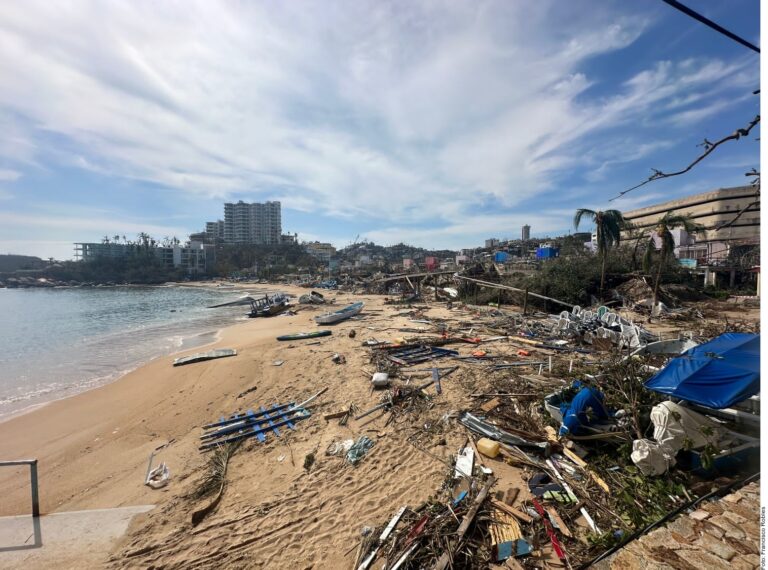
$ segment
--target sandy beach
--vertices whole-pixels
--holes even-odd
[[[166,546],[153,562],[169,567],[207,567],[215,562],[226,567],[243,567],[242,556],[248,557],[248,567],[333,567],[350,562],[343,554],[356,543],[362,524],[374,524],[400,504],[417,504],[436,490],[443,476],[444,465],[397,438],[373,417],[341,427],[321,415],[355,403],[363,410],[378,400],[361,369],[367,362],[367,352],[360,346],[361,340],[378,334],[364,327],[407,326],[406,317],[396,322],[383,314],[382,298],[329,293],[336,306],[363,299],[368,307],[363,321],[348,321],[333,327],[333,335],[317,343],[275,341],[277,335],[319,328],[311,318],[325,308],[303,308],[294,316],[250,320],[223,330],[214,347],[236,348],[236,357],[172,368],[173,356],[161,357],[110,384],[48,405],[0,424],[0,457],[39,459],[41,508],[44,513],[158,503],[158,509],[146,517],[150,521],[162,516],[163,524],[130,533],[123,554],[136,550],[129,541],[143,545],[160,539]],[[318,401],[311,418],[298,424],[296,430],[264,444],[250,443],[235,456],[229,467],[229,485],[222,505],[195,532],[199,540],[184,533],[193,505],[183,498],[203,470],[207,457],[197,450],[202,425],[221,416],[263,404],[303,400],[327,385],[330,389]],[[0,471],[0,484],[4,490],[0,516],[29,513],[29,491],[26,467]],[[340,459],[323,457],[324,448],[335,439],[368,434],[377,444],[360,467],[345,466]],[[151,451],[168,442],[155,461],[166,461],[171,471],[171,484],[163,490],[153,490],[142,484]],[[147,566],[147,557],[124,556],[111,563],[117,566]],[[272,524],[258,524],[259,532],[247,539],[240,535],[269,510]],[[318,462],[308,474],[303,468],[304,456],[317,451]],[[458,437],[439,450],[446,460],[459,444]],[[338,366],[330,360],[336,351],[345,355],[348,363]],[[352,328],[360,333],[354,340],[347,336]],[[255,390],[238,399],[238,394],[255,386]],[[299,295],[306,289],[282,288]],[[437,406],[448,412],[447,400]],[[146,521],[138,521],[134,528],[140,530]],[[285,361],[280,367],[272,364],[277,359]]]
[[[380,394],[372,391],[365,371],[370,353],[360,345],[366,338],[391,339],[404,336],[397,328],[423,326],[410,321],[403,308],[384,305],[384,297],[328,292],[335,308],[361,299],[367,305],[362,317],[332,326],[333,335],[313,341],[277,342],[276,335],[319,329],[311,318],[327,308],[301,306],[297,315],[252,320],[224,329],[214,347],[237,349],[238,356],[173,368],[173,356],[161,357],[106,386],[53,403],[0,424],[0,458],[38,458],[42,513],[155,504],[156,510],[136,518],[125,538],[99,567],[130,568],[337,568],[351,565],[363,526],[382,524],[402,505],[418,505],[439,489],[451,457],[467,439],[464,429],[436,429],[446,414],[467,407],[472,392],[483,386],[482,372],[469,370],[443,381],[443,392],[419,418],[401,417],[385,426],[389,414],[376,414],[340,427],[337,420],[324,421],[323,414],[345,409],[352,403],[363,411],[379,403]],[[231,459],[227,476],[228,485],[220,506],[198,526],[191,527],[191,513],[207,501],[190,498],[204,471],[207,456],[197,449],[202,425],[237,411],[291,401],[300,402],[326,386],[328,390],[312,405],[312,417],[262,444],[250,439]],[[0,471],[0,485],[4,492],[0,516],[29,513],[28,477],[22,468]],[[368,435],[376,445],[357,467],[324,453],[331,441]],[[143,485],[149,453],[167,443],[155,461],[165,461],[171,470],[170,484],[159,491]],[[519,502],[528,498],[521,471],[496,460],[493,465],[498,490],[520,487]],[[436,304],[427,309],[429,317],[470,318],[467,310]],[[515,353],[514,343],[500,342],[492,347],[500,353]],[[307,471],[303,465],[308,454],[315,454],[315,464]],[[333,353],[344,354],[346,364],[332,363]],[[474,345],[452,345],[467,355]],[[285,291],[300,295],[308,290],[282,287]]]

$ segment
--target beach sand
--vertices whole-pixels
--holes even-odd
[[[445,415],[468,406],[469,396],[483,382],[474,370],[444,379],[442,395],[434,398],[431,408],[416,418],[405,415],[385,426],[389,413],[378,413],[340,427],[337,420],[324,420],[322,414],[344,410],[352,403],[363,411],[379,403],[381,393],[370,390],[370,376],[361,370],[368,365],[369,351],[360,345],[366,338],[389,339],[405,336],[398,327],[424,327],[396,314],[405,309],[383,305],[383,297],[328,292],[336,308],[362,299],[367,305],[361,320],[348,320],[332,327],[333,335],[313,341],[276,342],[277,335],[320,328],[311,319],[327,308],[302,306],[297,315],[255,319],[225,329],[213,347],[237,348],[238,356],[172,368],[173,356],[159,358],[112,383],[0,423],[0,458],[39,458],[42,513],[153,504],[158,508],[136,520],[104,566],[115,568],[348,568],[354,560],[362,527],[381,525],[402,505],[417,506],[440,489],[452,457],[466,441],[466,431],[455,423],[443,431],[439,424]],[[226,493],[217,509],[195,528],[190,523],[191,513],[210,500],[190,498],[202,476],[208,456],[197,450],[202,425],[237,411],[305,399],[327,386],[329,390],[312,404],[312,417],[260,444],[254,438],[242,445],[229,464]],[[27,472],[22,468],[0,470],[0,516],[29,513],[29,495]],[[357,467],[324,453],[331,441],[368,435],[376,444]],[[157,491],[143,485],[149,454],[162,444],[170,444],[159,452],[154,462],[165,461],[172,472],[169,486]],[[519,502],[529,497],[521,471],[494,460],[497,489],[520,488]],[[429,317],[471,318],[469,313],[440,304],[429,308]],[[334,364],[330,358],[337,352],[346,356],[346,364]],[[316,454],[312,469],[303,468],[307,454]],[[452,345],[466,355],[476,346]],[[300,295],[308,290],[283,287],[287,291]]]
[[[297,315],[252,320],[224,329],[214,347],[238,349],[235,357],[176,367],[171,365],[175,355],[157,359],[110,384],[48,405],[0,424],[0,458],[38,458],[42,513],[150,504],[158,504],[156,511],[137,521],[115,566],[146,567],[149,562],[167,567],[335,567],[352,563],[343,554],[357,543],[362,525],[376,525],[403,504],[416,505],[438,489],[446,466],[393,435],[400,427],[385,428],[378,414],[342,428],[337,420],[325,421],[322,413],[341,410],[353,402],[362,410],[378,403],[379,393],[371,394],[369,378],[361,370],[369,358],[360,342],[369,337],[390,338],[403,334],[366,329],[415,325],[404,317],[392,319],[380,296],[355,296],[330,292],[336,308],[360,300],[367,302],[364,321],[347,321],[332,327],[333,336],[311,341],[276,342],[277,335],[319,328],[311,318],[328,309],[303,306]],[[189,513],[207,502],[183,499],[202,474],[208,456],[197,451],[202,425],[235,411],[286,401],[302,401],[326,386],[330,389],[318,399],[311,418],[263,444],[251,441],[240,449],[229,465],[228,486],[221,505],[190,535]],[[30,497],[26,467],[0,470],[1,515],[28,514]],[[323,454],[333,439],[347,439],[366,434],[377,442],[373,450],[356,468]],[[150,452],[170,441],[154,460],[166,462],[171,471],[171,483],[160,491],[142,485]],[[157,541],[165,543],[158,553],[130,558],[124,554]],[[458,433],[436,452],[447,461],[464,434]],[[305,455],[316,451],[317,463],[308,473],[303,467]],[[345,355],[347,363],[339,366],[330,360],[336,351]],[[446,400],[436,405],[441,414],[453,409]],[[299,295],[307,289],[281,288]],[[257,389],[238,399],[238,394],[253,387]],[[358,333],[354,340],[347,336],[352,328]]]

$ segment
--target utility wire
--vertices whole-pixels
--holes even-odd
[[[716,23],[675,0],[662,0],[662,1],[678,10],[726,36],[760,54],[760,48],[726,29]]]

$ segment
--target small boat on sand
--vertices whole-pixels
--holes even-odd
[[[216,308],[229,306],[250,305],[251,310],[247,316],[251,318],[273,316],[283,312],[290,307],[288,296],[283,293],[266,293],[263,297],[257,298],[250,296],[243,297],[234,301],[218,304],[207,308]]]
[[[231,356],[235,356],[238,352],[234,349],[215,349],[206,352],[193,354],[188,356],[177,358],[173,361],[173,366],[179,366],[187,364],[209,360]]]
[[[364,306],[364,302],[358,302],[337,311],[317,316],[313,319],[319,324],[333,324],[347,319],[360,313]]]
[[[284,341],[299,340],[329,336],[333,333],[329,330],[322,330],[318,331],[306,332],[284,335],[277,337],[277,341]]]

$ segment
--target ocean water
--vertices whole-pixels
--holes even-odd
[[[206,309],[208,305],[234,300],[247,293],[258,294],[256,289],[243,290],[183,287],[101,287],[90,288],[0,289],[0,420],[31,407],[102,385],[117,378],[156,357],[213,342],[221,328],[246,318],[247,306]]]

